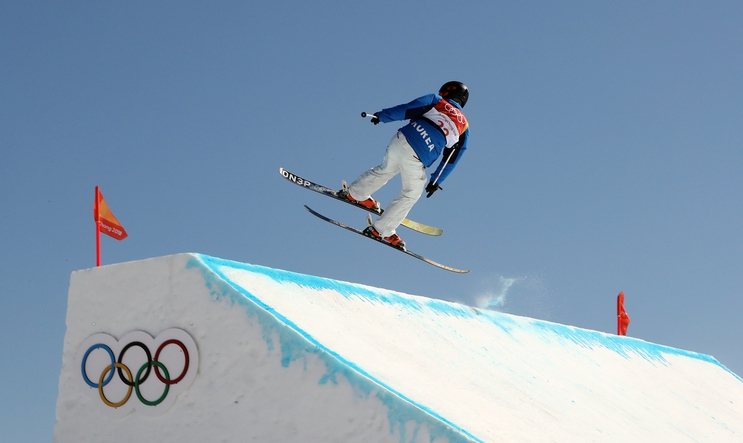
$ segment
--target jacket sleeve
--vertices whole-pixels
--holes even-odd
[[[430,181],[440,185],[453,170],[461,158],[467,148],[469,136],[469,129],[467,129],[460,137],[459,141],[454,146],[444,149],[441,161],[435,171],[431,175]]]
[[[419,117],[432,108],[441,98],[441,97],[435,94],[430,94],[417,98],[411,102],[384,109],[376,113],[377,116],[381,122],[386,123],[394,121],[398,121],[412,119]]]

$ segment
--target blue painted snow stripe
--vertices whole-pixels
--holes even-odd
[[[391,291],[378,290],[365,286],[291,272],[199,255],[203,262],[216,272],[216,267],[223,266],[251,271],[265,275],[280,283],[292,283],[317,290],[328,289],[336,291],[345,297],[360,296],[371,301],[403,306],[416,311],[429,310],[439,314],[463,318],[486,318],[492,323],[513,337],[513,331],[540,332],[536,335],[543,339],[566,340],[578,345],[591,349],[597,345],[613,351],[626,358],[633,354],[648,360],[658,362],[666,362],[664,355],[676,355],[696,359],[717,365],[735,376],[743,382],[741,378],[729,370],[713,357],[708,355],[652,343],[632,337],[627,337],[558,324],[546,321],[515,316],[440,300],[430,299],[423,301]]]

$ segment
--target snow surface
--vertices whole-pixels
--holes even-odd
[[[196,253],[171,256],[80,271],[72,274],[54,441],[63,442],[157,439],[161,441],[372,442],[590,442],[664,441],[683,442],[743,442],[743,381],[712,357],[627,338],[366,286],[218,259]],[[135,397],[114,412],[101,401],[98,389],[87,386],[81,377],[81,358],[95,334],[109,334],[120,350],[127,334],[135,331],[160,341],[159,334],[175,329],[190,336],[198,349],[198,374],[152,412]],[[125,386],[103,388],[111,398],[120,398]],[[162,392],[163,385],[148,381],[149,385],[150,392]],[[90,374],[101,374],[101,366],[90,369]]]

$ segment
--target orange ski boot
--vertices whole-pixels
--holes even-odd
[[[382,238],[380,233],[372,226],[370,224],[363,232],[363,234],[376,239],[380,239],[400,249],[405,250],[405,243],[396,233],[391,235],[387,237]]]
[[[371,197],[365,200],[359,201],[352,197],[348,191],[348,187],[344,179],[342,182],[342,189],[336,193],[341,198],[346,199],[353,203],[375,211],[375,212],[381,213],[381,208],[379,203]]]

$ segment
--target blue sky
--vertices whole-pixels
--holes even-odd
[[[743,54],[743,5],[739,2],[440,2],[126,2],[5,2],[0,2],[0,259],[0,357],[7,375],[0,383],[0,429],[14,441],[49,441],[53,429],[70,272],[96,265],[92,199],[96,184],[130,235],[124,242],[102,238],[103,265],[187,251],[470,304],[495,299],[501,311],[607,332],[615,332],[615,295],[624,290],[631,322],[628,334],[648,341],[711,355],[737,374],[743,374],[740,333],[743,239]],[[438,239],[399,229],[410,249],[444,263],[473,270],[465,276],[444,272],[327,224],[305,212],[303,204],[345,223],[364,226],[365,213],[288,184],[277,174],[280,166],[333,188],[379,163],[398,123],[374,126],[358,115],[412,100],[454,79],[467,83],[472,94],[465,109],[472,129],[469,149],[440,192],[419,201],[408,217],[446,230]],[[394,179],[374,196],[385,205],[399,192],[399,179]]]

